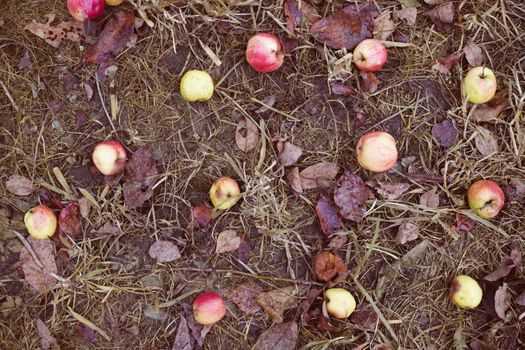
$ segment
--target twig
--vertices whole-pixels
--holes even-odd
[[[19,111],[19,107],[18,106],[14,100],[6,86],[2,80],[0,80],[0,84],[2,87],[12,106],[17,112]]]

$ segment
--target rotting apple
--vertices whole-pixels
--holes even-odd
[[[388,132],[376,131],[363,135],[359,140],[356,147],[356,151],[358,163],[365,169],[375,172],[383,172],[388,170],[394,166],[397,160],[398,154],[395,139]]]
[[[104,0],[67,0],[67,6],[70,13],[72,17],[79,21],[83,21],[87,19],[95,19],[101,15],[104,11]]]
[[[181,80],[180,87],[180,91],[183,98],[187,101],[192,102],[201,101],[205,101],[209,100],[212,96],[214,92],[214,83],[211,77],[207,72],[198,70],[190,70],[184,74]]]
[[[25,213],[24,219],[24,223],[29,234],[33,237],[39,239],[44,239],[50,237],[55,233],[57,226],[57,219],[55,215],[52,210],[48,207],[44,205],[38,205]]]
[[[495,182],[488,180],[479,180],[472,184],[468,190],[467,197],[469,205],[472,211],[482,218],[489,219],[495,217],[500,211],[504,207],[505,197],[503,190]]]
[[[120,142],[112,140],[106,140],[96,145],[93,152],[92,157],[93,162],[98,170],[104,175],[116,175],[124,170],[127,158],[127,154],[125,148]]]
[[[353,53],[353,61],[357,68],[361,71],[367,72],[380,70],[387,60],[387,56],[388,56],[386,47],[379,41],[374,39],[365,39],[356,46]]]
[[[450,299],[453,303],[462,308],[466,308],[471,309],[476,308],[481,302],[483,294],[482,290],[477,281],[470,277],[465,275],[458,275],[452,279],[450,287]]]
[[[226,210],[230,208],[235,205],[240,198],[240,189],[237,182],[233,179],[229,177],[221,177],[214,182],[211,187],[209,192],[210,198],[215,208],[222,210]]]
[[[117,6],[123,3],[126,0],[105,0],[105,3],[109,6]]]
[[[470,102],[477,104],[484,103],[490,101],[495,95],[497,87],[497,81],[494,72],[490,69],[479,65],[478,67],[472,68],[465,76],[462,83],[462,95]]]
[[[282,45],[279,39],[275,35],[268,33],[258,33],[250,38],[247,45],[246,58],[251,67],[258,72],[265,73],[272,72],[280,68],[284,60],[284,54],[282,51]]]
[[[225,303],[221,296],[214,292],[209,291],[204,293],[200,295],[194,300],[193,305],[193,310],[195,319],[199,324],[206,325],[210,325],[214,324],[218,322],[225,316],[226,310]]]
[[[344,319],[348,317],[355,311],[356,307],[356,303],[355,299],[352,294],[348,291],[342,288],[331,288],[325,291],[326,305],[326,309],[329,314],[339,319]]]

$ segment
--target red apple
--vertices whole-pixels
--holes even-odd
[[[354,50],[353,55],[353,61],[357,68],[361,71],[376,71],[380,70],[387,60],[387,50],[385,46],[379,41],[374,39],[366,39],[357,45]]]
[[[67,6],[70,13],[72,17],[79,21],[83,21],[86,19],[95,19],[103,13],[104,9],[105,1],[103,0],[67,0]]]
[[[258,33],[249,39],[246,52],[246,58],[250,66],[255,70],[262,73],[266,73],[274,71],[280,68],[284,60],[284,55],[282,51],[282,46],[280,40],[275,35],[267,33]]]
[[[104,141],[96,145],[92,157],[93,161],[97,169],[104,175],[115,175],[123,171],[125,167],[125,163],[127,159],[126,151],[124,147],[121,143],[117,141],[110,140],[108,141]]]
[[[365,169],[375,172],[383,172],[388,170],[394,166],[397,160],[398,155],[395,140],[389,133],[378,131],[371,132],[364,135],[360,138],[357,144],[356,151],[358,163]]]
[[[240,198],[240,190],[237,182],[233,179],[229,177],[221,177],[214,182],[211,187],[209,192],[210,198],[215,208],[222,210],[226,210],[230,208],[235,205]]]
[[[495,217],[499,213],[503,206],[505,201],[505,196],[503,191],[495,182],[488,180],[479,180],[470,186],[467,193],[467,197],[470,208],[480,217],[488,219]]]
[[[209,325],[214,324],[220,321],[225,315],[226,311],[225,302],[217,293],[213,292],[205,292],[196,298],[193,303],[193,308],[195,319],[199,324],[205,325]]]
[[[40,205],[31,209],[25,213],[24,219],[24,223],[30,235],[38,239],[44,239],[52,236],[55,232],[57,225],[57,220],[55,215],[51,209],[44,205]]]

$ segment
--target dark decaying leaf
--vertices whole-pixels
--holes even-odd
[[[452,122],[445,120],[441,122],[436,124],[432,128],[432,135],[438,142],[442,147],[449,148],[454,145],[457,141],[458,136],[459,132]]]
[[[155,182],[156,176],[158,174],[154,158],[148,150],[142,148],[137,150],[126,164],[125,181],[123,192],[124,196],[124,201],[129,209],[137,208],[141,206],[153,196],[153,186]]]
[[[359,71],[359,75],[361,79],[361,89],[365,92],[369,93],[373,93],[377,91],[381,82],[373,72],[365,72]]]
[[[317,11],[316,8],[306,1],[304,0],[296,1],[298,0],[287,0],[284,5],[284,11],[286,18],[286,23],[287,29],[292,33],[296,27],[301,25],[303,21],[307,21],[311,25],[316,23],[320,18],[320,16]]]
[[[331,322],[330,318],[326,315],[328,314],[322,313],[319,318],[317,326],[318,330],[322,332],[332,332],[337,333],[342,331],[342,329],[341,325]]]
[[[172,346],[172,350],[194,350],[193,343],[194,343],[189,331],[188,323],[185,317],[181,316],[179,320],[179,324],[177,330],[174,342]]]
[[[204,204],[201,204],[192,209],[189,219],[188,229],[192,228],[197,230],[206,228],[212,219],[213,217],[213,212],[211,208]]]
[[[249,261],[250,254],[252,249],[252,246],[250,242],[247,238],[242,238],[242,240],[239,247],[235,253],[236,258],[241,261],[245,263]]]
[[[396,243],[403,245],[418,238],[419,236],[419,231],[420,229],[417,223],[409,222],[405,222],[399,226],[396,238]]]
[[[39,37],[43,39],[50,45],[56,48],[59,47],[63,40],[67,40],[78,43],[81,41],[83,34],[83,27],[82,22],[73,20],[64,22],[60,22],[57,26],[51,24],[57,16],[52,13],[46,15],[47,19],[46,23],[38,23],[33,19],[31,23],[25,26],[24,29],[29,31]]]
[[[32,181],[28,179],[24,176],[18,175],[11,175],[5,184],[8,191],[18,196],[27,196],[33,193],[34,190]]]
[[[83,230],[82,225],[79,205],[75,202],[71,202],[63,208],[60,212],[58,216],[58,231],[61,235],[65,235],[69,236],[73,239],[81,235]]]
[[[309,322],[311,318],[309,312],[308,312],[310,309],[315,300],[320,296],[323,291],[323,289],[314,287],[310,289],[305,299],[301,302],[300,307],[301,316],[306,323],[308,323]]]
[[[322,252],[313,257],[313,271],[316,279],[323,282],[327,282],[333,279],[340,274],[344,274],[348,271],[346,266],[343,260],[338,256],[334,254],[327,252]]]
[[[334,199],[335,203],[339,208],[339,212],[342,217],[354,221],[361,221],[366,215],[365,204],[368,197],[366,186],[360,177],[347,171],[345,171],[343,175],[339,178],[337,186],[334,191]]]
[[[432,69],[437,71],[443,74],[450,74],[451,69],[458,63],[460,58],[457,54],[452,54],[448,56],[437,60],[433,63],[432,68]]]
[[[40,319],[36,319],[35,323],[36,323],[37,330],[40,337],[40,344],[43,350],[58,350],[61,348],[60,347],[57,342],[56,337],[55,339],[46,324]]]
[[[493,282],[508,276],[515,267],[520,266],[522,261],[521,254],[518,243],[512,243],[511,246],[511,251],[509,256],[504,257],[499,265],[493,272],[489,274],[484,277],[485,280]]]
[[[27,239],[37,257],[43,265],[43,269],[38,265],[27,248],[23,247],[20,252],[20,260],[21,266],[25,279],[30,285],[41,293],[45,293],[56,284],[56,279],[49,274],[57,274],[57,267],[53,252],[53,243],[48,239],[37,239],[30,236]]]
[[[470,66],[476,67],[481,65],[484,59],[482,51],[480,47],[474,43],[469,43],[464,49],[465,58],[466,58]]]
[[[84,342],[90,343],[94,341],[96,337],[96,333],[97,334],[95,330],[89,327],[83,325],[79,323],[75,327],[75,329],[77,333]]]
[[[253,349],[262,350],[295,350],[298,339],[299,331],[297,323],[293,321],[277,324],[271,327],[260,335]]]
[[[376,313],[368,302],[364,302],[359,304],[354,312],[351,317],[351,322],[372,333],[375,329],[378,321],[378,317]]]
[[[336,231],[341,228],[341,220],[338,215],[337,209],[333,206],[330,200],[326,196],[321,196],[318,201],[316,207],[316,211],[320,224],[322,232],[326,235],[330,235]]]
[[[448,2],[434,8],[427,12],[423,14],[428,17],[429,17],[436,26],[439,31],[446,32],[450,32],[452,23],[454,22],[455,12],[454,4],[452,2]]]
[[[385,183],[378,181],[367,181],[366,184],[371,187],[375,189],[379,195],[385,199],[390,200],[394,200],[399,197],[409,189],[411,185],[408,183]]]
[[[360,5],[350,5],[320,20],[311,27],[311,34],[318,41],[336,49],[345,48],[351,50],[364,39],[372,37],[373,23],[374,18],[378,15],[375,5],[371,3],[367,3]]]
[[[204,343],[205,338],[208,333],[211,329],[212,325],[208,325],[204,326],[196,322],[192,308],[190,304],[183,303],[182,306],[184,310],[185,319],[186,319],[188,326],[195,341],[195,349],[201,349]]]
[[[294,286],[289,287],[281,288],[272,290],[267,292],[260,293],[257,297],[257,302],[274,322],[279,323],[283,322],[283,312],[289,309],[294,308],[298,301],[295,295],[296,294],[296,290]]]
[[[117,10],[113,14],[110,20],[105,25],[100,36],[93,46],[89,49],[87,51],[84,57],[88,62],[97,64],[110,62],[125,48],[128,41],[133,33],[134,27],[135,17],[133,12],[121,10]]]
[[[459,213],[456,213],[456,226],[458,230],[462,231],[467,232],[471,230],[475,227],[476,223],[476,221],[463,214]]]
[[[262,288],[258,284],[247,282],[242,284],[236,288],[225,294],[225,297],[233,301],[241,311],[248,315],[258,312],[261,308],[257,302],[257,296],[262,292]]]
[[[499,317],[503,320],[505,320],[505,315],[506,311],[509,307],[510,306],[511,296],[507,291],[507,283],[503,283],[503,285],[499,287],[495,294],[494,298],[495,300],[495,310],[498,316]]]

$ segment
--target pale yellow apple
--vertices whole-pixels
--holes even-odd
[[[450,299],[453,303],[462,308],[466,308],[471,309],[476,308],[481,302],[483,294],[482,290],[477,281],[470,277],[465,275],[457,275],[451,282],[450,295]]]
[[[503,190],[495,182],[488,180],[480,180],[471,185],[467,193],[467,197],[469,205],[472,211],[482,218],[489,219],[495,217],[500,211],[504,207],[505,197]]]
[[[123,3],[126,0],[105,0],[105,3],[109,6],[117,6]]]
[[[325,297],[327,300],[326,305],[326,309],[329,314],[339,319],[344,319],[348,317],[355,311],[356,307],[356,303],[355,299],[352,294],[348,291],[342,288],[331,288],[325,291]]]
[[[495,95],[497,87],[497,81],[492,69],[480,66],[471,69],[464,78],[462,85],[462,93],[470,103],[471,102],[477,104],[485,103],[491,100]]]
[[[184,74],[181,80],[180,87],[180,91],[183,98],[187,101],[191,102],[200,101],[204,101],[208,100],[212,97],[214,90],[214,85],[213,81],[211,77],[207,72],[198,70],[190,70]]]
[[[240,190],[237,182],[233,179],[229,177],[221,177],[213,183],[211,187],[209,192],[210,198],[213,204],[216,209],[225,210],[230,208],[235,205],[240,198]]]
[[[33,237],[39,239],[44,239],[50,237],[54,234],[57,227],[57,220],[55,215],[51,209],[44,205],[40,205],[31,209],[25,213],[24,219],[24,223],[29,234]]]
[[[375,131],[363,135],[359,140],[356,147],[356,151],[358,163],[365,169],[375,172],[385,172],[394,166],[397,160],[398,154],[395,139],[388,133],[380,131]]]

